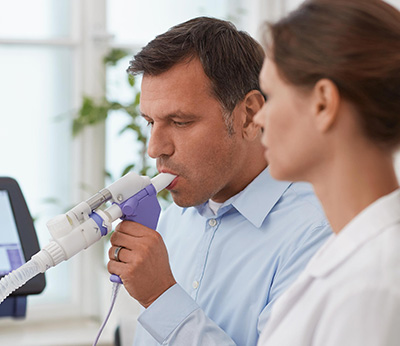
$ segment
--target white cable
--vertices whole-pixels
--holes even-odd
[[[107,315],[101,327],[100,328],[96,338],[93,344],[93,346],[96,346],[100,338],[102,332],[110,316],[116,300],[117,295],[121,285],[120,283],[113,283],[112,292],[111,305]]]

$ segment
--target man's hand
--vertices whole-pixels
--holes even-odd
[[[159,296],[176,283],[170,268],[167,250],[163,241],[159,233],[138,223],[127,221],[122,221],[116,228],[110,239],[112,246],[109,251],[109,256],[108,271],[119,276],[130,295],[146,308],[152,304]],[[119,261],[115,260],[114,255],[116,247],[122,247],[118,254]]]

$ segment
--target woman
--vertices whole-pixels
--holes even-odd
[[[260,76],[261,86],[267,97],[267,102],[256,118],[256,122],[264,128],[263,142],[271,174],[280,180],[299,180],[311,182],[331,224],[334,234],[312,260],[296,282],[275,305],[268,323],[259,340],[259,345],[316,345],[320,346],[367,345],[400,345],[400,190],[393,163],[393,156],[400,143],[400,12],[384,2],[379,0],[317,0],[306,2],[297,10],[270,28],[267,46],[267,56]]]

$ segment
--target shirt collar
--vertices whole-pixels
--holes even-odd
[[[386,229],[396,223],[400,223],[400,189],[397,190],[379,199],[366,208],[351,221],[337,234],[332,235],[329,241],[327,241],[312,259],[309,264],[306,270],[309,274],[315,277],[324,276],[336,268],[343,262],[352,255],[364,244],[377,236]]]
[[[278,202],[284,193],[292,183],[284,181],[278,181],[272,178],[269,171],[268,166],[264,171],[255,178],[245,189],[235,196],[230,199],[233,206],[247,219],[257,228],[261,227],[263,222],[273,208]]]
[[[233,207],[257,228],[261,226],[264,220],[283,194],[291,184],[291,182],[286,182],[278,181],[272,178],[267,167],[243,190],[223,203],[218,212],[217,217],[223,214]],[[205,216],[209,215],[205,211],[207,203],[195,207],[200,214]]]

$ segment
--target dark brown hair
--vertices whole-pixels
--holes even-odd
[[[243,31],[238,31],[234,25],[230,22],[208,17],[198,17],[173,27],[150,42],[133,58],[127,71],[132,74],[157,75],[165,72],[178,63],[195,58],[199,58],[205,73],[211,82],[212,93],[220,103],[225,113],[224,117],[229,117],[238,102],[244,99],[245,95],[252,90],[260,90],[259,83],[259,74],[261,70],[264,58],[264,53],[261,45]]]
[[[275,24],[268,26],[268,38],[266,34],[267,53],[276,64],[279,72],[283,78],[294,85],[312,88],[319,79],[328,78],[336,84],[342,97],[351,102],[358,110],[360,122],[367,137],[383,147],[394,151],[400,143],[400,12],[381,0],[311,0],[304,3],[295,11]]]

